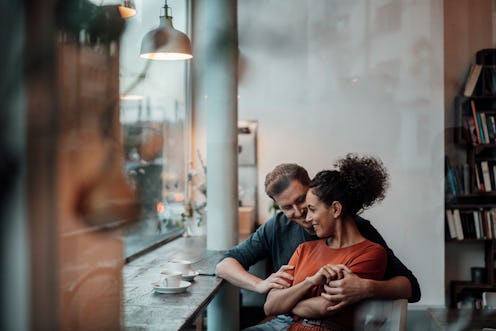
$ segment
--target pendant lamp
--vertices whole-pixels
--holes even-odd
[[[192,54],[190,41],[187,35],[175,29],[172,24],[172,17],[169,13],[169,7],[166,0],[164,7],[164,15],[160,17],[159,27],[147,33],[143,38],[141,46],[140,57],[142,58],[154,60],[185,60],[193,58]]]
[[[122,0],[120,5],[118,7],[119,12],[122,18],[128,18],[133,16],[136,15],[136,9],[135,5],[134,0]]]

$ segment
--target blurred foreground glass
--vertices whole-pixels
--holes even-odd
[[[129,18],[136,15],[136,9],[135,4],[133,0],[122,0],[121,6],[120,4],[118,7],[119,11],[122,18]]]

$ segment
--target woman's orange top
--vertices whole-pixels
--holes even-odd
[[[344,264],[360,277],[369,279],[382,280],[385,272],[387,261],[387,255],[385,249],[380,245],[368,240],[343,248],[331,248],[327,246],[325,238],[320,240],[311,241],[300,244],[288,263],[296,268],[292,271],[294,278],[293,285],[297,284],[316,273],[320,268],[326,264]],[[328,318],[344,326],[350,326],[353,322],[353,305]],[[320,295],[319,287],[314,287],[309,292],[304,299]],[[290,330],[295,330],[294,325]]]
[[[302,281],[307,277],[316,273],[320,268],[326,264],[344,264],[356,274],[362,278],[378,280],[383,279],[387,261],[387,254],[382,246],[368,240],[343,248],[331,248],[327,246],[325,239],[306,242],[298,246],[298,247],[287,264],[295,266],[293,286]]]

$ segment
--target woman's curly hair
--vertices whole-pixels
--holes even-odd
[[[311,181],[309,186],[313,193],[323,202],[328,205],[331,205],[333,201],[339,201],[343,206],[343,214],[347,214],[354,216],[360,212],[385,198],[385,193],[389,185],[389,175],[381,160],[377,158],[369,156],[360,156],[356,154],[347,154],[345,158],[339,159],[335,164],[336,170],[325,170],[318,172]]]

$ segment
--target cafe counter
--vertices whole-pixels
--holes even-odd
[[[201,322],[202,313],[223,285],[224,281],[214,275],[215,266],[224,253],[217,251],[210,251],[206,249],[206,236],[193,236],[191,237],[181,237],[127,263],[124,268],[124,330],[187,330],[198,320],[197,324]],[[198,271],[198,275],[191,281],[191,285],[178,293],[158,293],[151,284],[161,279],[161,271],[167,268],[168,262],[173,260],[189,260],[193,262],[193,270]]]

